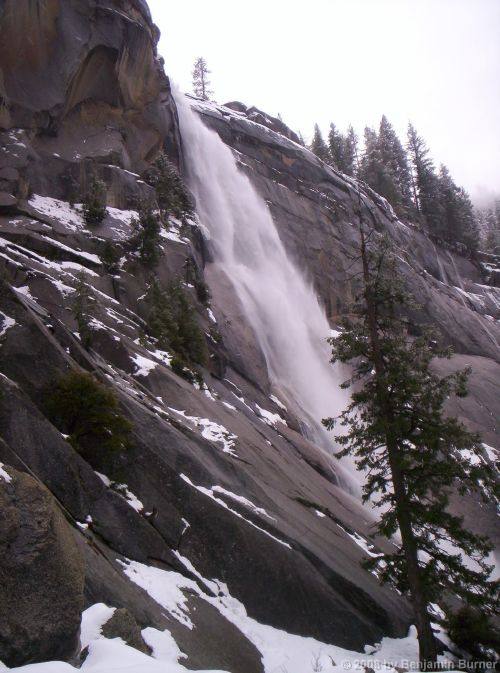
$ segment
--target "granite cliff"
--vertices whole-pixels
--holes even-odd
[[[336,460],[304,434],[300,413],[284,406],[253,327],[243,312],[229,278],[218,273],[202,222],[194,218],[183,224],[172,218],[162,237],[162,256],[155,273],[160,283],[182,278],[206,338],[209,359],[201,381],[190,382],[173,371],[170,356],[144,337],[149,271],[131,249],[137,200],[153,194],[143,175],[162,150],[186,177],[186,147],[170,83],[155,49],[159,37],[144,0],[0,0],[0,560],[0,661],[9,666],[54,659],[76,662],[81,655],[80,611],[100,603],[121,610],[110,634],[141,641],[140,630],[171,633],[188,667],[250,673],[269,670],[252,622],[356,651],[385,637],[405,637],[412,618],[407,602],[358,565],[364,554],[384,548],[385,542],[373,536],[369,513],[339,483]],[[348,305],[354,289],[345,274],[357,242],[355,224],[359,208],[378,231],[388,232],[399,250],[401,269],[422,308],[413,317],[415,325],[434,323],[457,354],[441,367],[471,366],[470,396],[449,407],[490,446],[499,448],[500,290],[489,283],[482,264],[434,242],[416,226],[399,221],[388,204],[375,193],[319,162],[281,121],[236,102],[222,106],[192,101],[196,112],[233,152],[241,169],[266,202],[288,255],[313,286],[333,328]],[[45,401],[57,379],[72,369],[90,372],[115,392],[122,413],[132,424],[131,446],[109,466],[104,455],[81,456],[47,418]],[[107,217],[97,228],[88,229],[77,204],[94,174],[107,184]],[[83,277],[92,303],[91,346],[83,348],[72,308],[77,285]],[[455,506],[477,530],[495,533],[495,511],[458,499]],[[186,276],[186,267],[211,290],[209,306]],[[110,271],[102,259],[109,244],[119,252],[120,268]],[[170,591],[152,590],[152,576]]]

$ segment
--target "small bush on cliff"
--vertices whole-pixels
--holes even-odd
[[[164,153],[161,153],[155,161],[153,165],[146,174],[145,179],[147,183],[155,189],[157,202],[164,220],[166,220],[170,214],[180,219],[189,215],[193,212],[193,208],[189,194],[183,182],[176,169]]]
[[[162,253],[160,242],[161,223],[157,214],[154,210],[152,204],[148,202],[141,202],[138,209],[139,215],[132,223],[136,231],[134,242],[138,250],[142,262],[148,266],[153,267],[157,265]]]
[[[115,274],[119,273],[120,267],[119,265],[120,261],[120,248],[117,247],[109,240],[105,242],[103,250],[101,257],[102,262],[107,272],[111,274]]]
[[[90,290],[83,270],[78,276],[72,303],[72,311],[77,325],[81,343],[84,348],[88,350],[91,344],[92,334],[90,323],[91,318],[89,304],[92,298]]]
[[[132,426],[120,413],[117,400],[111,389],[98,381],[90,374],[76,371],[72,371],[59,379],[48,395],[45,407],[46,414],[53,424],[64,434],[69,436],[68,441],[79,452],[95,451],[108,456],[128,448],[129,436]]]
[[[194,309],[180,282],[173,282],[163,290],[155,280],[147,293],[147,302],[149,306],[148,326],[151,335],[155,337],[160,347],[173,352],[176,357],[177,369],[181,372],[183,367],[188,367],[194,365],[205,365],[207,358],[206,344],[203,333],[198,324]]]
[[[102,223],[107,214],[106,205],[106,186],[104,182],[93,176],[90,181],[89,187],[84,197],[82,207],[82,212],[84,220],[88,226],[97,226]]]

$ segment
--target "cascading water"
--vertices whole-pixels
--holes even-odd
[[[330,332],[330,326],[313,290],[287,254],[266,203],[257,193],[247,176],[240,171],[229,147],[225,145],[216,132],[206,127],[185,96],[178,92],[175,96],[178,109],[189,185],[196,199],[198,218],[210,233],[214,261],[224,272],[232,283],[264,354],[271,380],[300,414],[312,432],[316,442],[331,449],[332,440],[321,425],[321,418],[335,415],[345,407],[348,395],[338,386],[343,378],[339,371],[329,363],[329,349],[326,340]]]

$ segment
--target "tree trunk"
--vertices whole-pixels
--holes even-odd
[[[377,311],[370,287],[370,273],[366,243],[362,222],[360,222],[361,253],[365,291],[365,298],[372,354],[377,380],[378,394],[381,404],[386,426],[386,442],[396,505],[396,515],[401,535],[407,570],[407,576],[414,612],[419,644],[419,659],[423,670],[435,670],[437,661],[437,648],[428,612],[418,559],[418,550],[411,524],[411,515],[403,475],[399,461],[399,447],[392,434],[393,416],[383,383],[384,365],[377,327]]]
[[[388,451],[389,461],[396,502],[396,514],[400,530],[407,569],[407,575],[414,612],[419,644],[419,659],[422,670],[435,670],[437,661],[437,648],[427,607],[418,558],[418,551],[411,525],[411,516],[409,512],[404,482],[398,462],[397,447],[389,447],[390,438],[388,444]]]

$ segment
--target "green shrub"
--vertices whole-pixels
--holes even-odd
[[[101,259],[103,264],[105,268],[108,273],[115,274],[119,272],[119,264],[121,256],[121,252],[119,248],[111,242],[112,241],[107,240],[104,245],[103,251],[101,255]]]
[[[93,176],[90,181],[89,187],[83,199],[82,212],[84,220],[88,226],[96,226],[102,223],[107,214],[106,203],[106,186],[104,182]]]
[[[156,197],[161,212],[165,220],[170,214],[180,219],[192,214],[193,208],[190,196],[182,180],[173,164],[168,159],[164,153],[161,153],[155,161],[144,177],[146,182],[155,189]]]
[[[463,650],[471,654],[474,658],[483,659],[487,658],[487,650],[493,650],[500,654],[500,634],[498,630],[492,623],[488,614],[484,611],[466,606],[456,612],[448,615],[446,626],[449,636],[454,643]]]
[[[112,390],[89,374],[76,371],[72,371],[59,379],[48,395],[45,406],[46,415],[62,433],[69,436],[68,440],[75,449],[82,453],[97,451],[106,457],[128,448],[129,437],[132,426],[120,413],[117,400]]]
[[[136,232],[134,243],[138,250],[142,262],[152,267],[156,266],[162,253],[160,242],[161,223],[158,216],[155,212],[151,203],[145,202],[140,202],[138,211],[140,217],[132,222]]]
[[[92,335],[92,331],[90,327],[90,313],[89,304],[92,297],[86,279],[85,273],[82,271],[78,274],[77,283],[73,297],[72,304],[72,311],[77,325],[81,343],[86,350],[90,349]]]
[[[157,282],[153,282],[147,294],[146,300],[149,307],[149,313],[147,321],[149,330],[152,336],[156,338],[159,346],[174,353],[179,361],[179,366],[206,365],[207,355],[206,343],[203,333],[198,324],[195,311],[180,282],[171,282],[166,289],[162,289]]]

